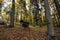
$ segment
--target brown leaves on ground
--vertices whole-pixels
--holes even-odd
[[[33,28],[26,28],[28,29],[20,28],[0,28],[0,40],[49,40],[49,39],[46,34],[46,30],[45,32],[44,30],[40,28],[41,29],[36,30]],[[37,28],[36,27],[36,29],[37,29]]]

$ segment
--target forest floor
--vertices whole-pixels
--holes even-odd
[[[19,26],[20,27],[8,28],[0,27],[0,40],[49,40],[49,36],[48,38],[47,33],[46,27],[32,27],[24,29],[23,27]]]

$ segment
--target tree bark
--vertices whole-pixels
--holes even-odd
[[[0,16],[2,16],[2,12],[1,14],[2,8],[2,3],[0,3]]]
[[[58,1],[59,0],[54,0],[55,5],[59,15],[59,19],[60,17],[60,5]]]
[[[48,0],[44,0],[45,8],[45,13],[47,24],[48,35],[53,38],[55,38],[53,40],[55,39],[56,40],[55,37],[54,29],[52,19],[49,6],[48,3],[49,5]]]
[[[15,9],[15,0],[12,0],[12,12],[10,14],[10,27],[14,27],[14,21]]]
[[[59,19],[59,23],[58,25],[60,28],[60,5],[58,0],[54,0],[55,5],[58,12],[59,17],[58,21]]]

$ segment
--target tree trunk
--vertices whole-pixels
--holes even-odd
[[[59,17],[59,21],[60,19],[60,5],[58,0],[54,0],[55,5],[58,12]],[[60,21],[59,22],[58,26],[60,27]]]
[[[2,12],[1,14],[2,7],[2,3],[0,3],[0,17],[2,17]]]
[[[55,36],[53,24],[50,12],[50,9],[48,3],[49,5],[48,0],[46,0],[44,1],[45,7],[45,13],[47,24],[48,35],[51,37],[53,37],[55,40]]]
[[[15,0],[12,0],[12,12],[10,14],[10,27],[14,27],[14,21],[15,9]]]
[[[60,5],[58,1],[59,0],[54,0],[55,5],[59,15],[59,19],[60,17]]]
[[[16,15],[16,22],[18,22],[18,18],[17,20],[18,16],[18,9],[20,7],[16,7],[18,8],[16,10],[17,10]]]

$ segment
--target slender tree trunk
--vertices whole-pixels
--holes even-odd
[[[2,12],[1,14],[2,8],[2,3],[0,3],[0,16],[2,16]]]
[[[54,30],[53,24],[50,12],[50,9],[48,3],[49,5],[48,0],[46,0],[44,1],[45,7],[45,12],[47,24],[48,35],[53,38],[55,38],[52,40],[56,40]]]
[[[19,6],[22,2],[23,7],[22,8],[25,12],[26,8],[26,2],[25,1],[27,0],[20,0],[19,2]],[[22,15],[23,15],[21,12],[20,17],[20,19],[23,20],[25,20],[25,14],[23,18],[22,19]],[[22,12],[22,10],[20,11]]]
[[[59,15],[59,19],[60,17],[60,5],[58,1],[59,0],[54,0],[55,5]]]
[[[58,12],[59,18],[59,22],[58,26],[60,27],[60,5],[58,0],[54,0],[55,5]]]
[[[17,20],[18,16],[18,9],[20,7],[16,7],[18,8],[16,10],[17,10],[16,15],[16,22],[18,22],[18,18]]]
[[[38,13],[39,15],[39,9],[38,11],[39,7],[38,2],[34,0],[34,5],[33,3],[34,7],[34,19],[35,25],[38,25],[39,17]]]
[[[12,12],[10,14],[10,27],[14,27],[14,21],[15,9],[15,0],[12,0]]]

